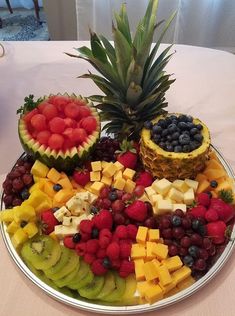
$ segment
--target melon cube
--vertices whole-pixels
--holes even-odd
[[[58,182],[60,180],[61,176],[60,172],[58,172],[55,168],[51,168],[48,173],[47,176],[47,178],[51,180],[54,184]]]
[[[102,169],[102,165],[101,161],[92,161],[91,163],[91,167],[93,172],[101,171]]]
[[[223,169],[223,167],[220,163],[220,162],[215,159],[210,159],[210,160],[206,162],[207,168],[213,169],[217,169],[220,170],[218,169]]]
[[[74,194],[74,192],[72,190],[68,189],[62,189],[56,193],[54,197],[54,200],[59,203],[66,203]]]
[[[199,185],[202,181],[207,180],[207,177],[202,173],[198,173],[195,179],[198,183],[199,181]]]
[[[34,176],[41,177],[45,178],[47,175],[49,171],[49,168],[44,164],[38,160],[36,160],[33,165],[31,169],[31,172]]]
[[[54,184],[52,182],[48,181],[46,182],[45,182],[43,190],[48,196],[53,198],[56,193],[56,192],[53,188]]]
[[[225,170],[221,168],[222,169],[211,169],[207,168],[204,172],[204,174],[207,178],[207,179],[211,181],[214,180],[215,180],[224,176],[226,176],[226,174]]]
[[[210,188],[210,182],[206,180],[201,180],[203,181],[199,181],[199,185],[197,191],[197,193],[200,193],[205,191],[208,190],[209,186]]]
[[[217,193],[222,190],[232,190],[233,192],[234,188],[234,180],[231,178],[227,177],[226,179],[222,178],[223,179],[217,179],[218,185],[215,189],[215,190]]]
[[[73,187],[68,177],[64,177],[57,182],[57,183],[61,185],[63,189],[72,190],[73,188]]]

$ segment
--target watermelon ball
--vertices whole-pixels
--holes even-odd
[[[77,126],[77,122],[75,120],[68,117],[67,116],[64,120],[66,127],[71,128],[75,128]]]
[[[80,114],[81,118],[83,118],[87,117],[91,115],[91,110],[86,106],[84,105],[80,107]]]
[[[88,134],[89,133],[90,133],[97,129],[97,123],[96,119],[92,116],[88,116],[88,117],[82,119],[80,123],[80,127],[84,128]]]
[[[49,123],[49,127],[52,133],[60,134],[64,132],[65,128],[65,124],[64,119],[63,119],[59,117],[54,117]]]
[[[87,138],[87,132],[82,128],[76,128],[72,130],[71,140],[78,144],[80,144],[84,142]]]
[[[78,118],[80,114],[80,106],[77,104],[73,102],[71,102],[67,104],[64,109],[64,112],[67,117],[74,119],[78,119]]]
[[[26,123],[30,123],[33,116],[39,113],[38,109],[36,108],[31,111],[26,113],[23,118],[24,118],[24,119]]]
[[[46,120],[45,116],[41,114],[35,114],[31,119],[31,121],[30,121],[33,128],[38,131],[42,131],[47,129]]]
[[[58,111],[56,106],[52,104],[48,103],[44,103],[44,107],[43,108],[42,113],[46,118],[49,121],[55,117],[59,116],[58,115]]]
[[[48,141],[51,135],[51,133],[47,130],[43,130],[45,131],[40,131],[36,136],[36,138],[40,144],[47,145],[48,145]]]
[[[70,99],[68,97],[62,96],[51,96],[48,101],[48,102],[53,104],[57,107],[58,111],[63,112],[64,110],[64,106],[65,108],[66,104],[70,102]]]
[[[64,141],[64,137],[62,135],[58,134],[53,134],[49,137],[48,141],[48,145],[51,149],[60,150],[63,146]]]

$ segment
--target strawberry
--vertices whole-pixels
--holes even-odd
[[[218,215],[220,220],[224,221],[226,223],[231,220],[234,216],[235,214],[234,210],[232,206],[226,203],[222,200],[217,198],[212,198],[211,201],[210,207],[217,211]]]
[[[197,206],[190,209],[190,212],[194,217],[199,218],[199,217],[204,218],[205,216],[205,214],[207,210],[205,207],[206,206],[200,205]]]
[[[74,173],[73,174],[73,178],[76,183],[82,186],[85,186],[90,180],[90,172],[86,169],[75,169]]]
[[[207,227],[207,235],[210,237],[212,237],[212,240],[214,244],[221,244],[225,241],[225,237],[226,225],[223,221],[218,221],[209,223],[205,226]]]
[[[136,200],[125,209],[125,212],[128,217],[135,220],[139,222],[143,222],[147,217],[147,208],[146,204],[142,201],[138,200]]]
[[[138,176],[135,182],[136,182],[136,185],[140,185],[146,187],[151,186],[152,182],[153,182],[153,178],[151,174],[150,173],[146,171],[142,171]]]
[[[197,196],[197,200],[198,204],[202,205],[206,207],[208,207],[210,204],[210,198],[208,194],[203,192],[201,194],[200,192]]]
[[[136,150],[133,146],[133,142],[129,142],[125,139],[120,145],[120,151],[116,151],[117,154],[118,152],[117,161],[119,162],[126,168],[135,169],[137,162],[137,154]]]
[[[219,216],[216,210],[212,208],[210,208],[206,211],[205,216],[205,218],[207,222],[214,222],[218,220],[219,218]]]
[[[42,229],[43,233],[47,235],[54,231],[54,227],[57,225],[59,225],[59,223],[55,217],[53,212],[50,208],[49,210],[43,211],[40,216],[41,217]]]
[[[113,220],[112,215],[109,210],[102,209],[97,215],[93,217],[94,226],[100,230],[104,228],[111,230],[113,224]]]

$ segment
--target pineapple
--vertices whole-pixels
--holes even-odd
[[[210,136],[207,126],[198,119],[194,119],[192,123],[198,124],[200,123],[203,127],[202,131],[203,141],[201,146],[197,149],[191,152],[187,153],[182,153],[168,152],[164,150],[154,143],[150,138],[150,130],[143,128],[141,133],[140,152],[141,157],[145,168],[149,170],[152,174],[158,178],[166,178],[171,181],[178,179],[184,179],[188,178],[192,179],[196,177],[198,173],[202,171],[205,167],[206,162],[208,158],[210,145]],[[156,123],[166,116],[160,116],[153,122]]]
[[[164,70],[173,53],[168,54],[172,46],[167,47],[155,60],[156,55],[162,39],[175,15],[175,12],[166,22],[157,42],[151,50],[154,32],[163,21],[155,24],[156,15],[158,4],[158,0],[150,0],[145,14],[143,18],[139,23],[135,34],[132,39],[125,5],[123,4],[119,14],[115,13],[116,27],[113,23],[113,36],[114,46],[102,35],[99,36],[90,30],[90,38],[91,49],[84,47],[77,48],[79,55],[68,54],[69,56],[81,58],[89,62],[102,76],[90,73],[79,76],[82,78],[90,78],[104,92],[105,96],[101,95],[93,95],[88,98],[97,103],[96,108],[100,110],[101,121],[106,121],[104,128],[108,134],[112,132],[116,138],[122,139],[126,138],[131,139],[139,139],[140,132],[145,121],[154,119],[157,115],[167,112],[163,109],[168,105],[165,99],[165,93],[174,81]]]

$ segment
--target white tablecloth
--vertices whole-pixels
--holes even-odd
[[[0,61],[0,174],[6,174],[22,151],[17,135],[17,120],[16,111],[23,103],[24,97],[33,93],[37,98],[50,93],[64,92],[81,94],[85,96],[98,93],[98,89],[91,81],[76,78],[92,67],[85,61],[68,57],[63,52],[74,52],[73,47],[81,46],[88,43],[80,42],[3,42],[7,53]],[[172,86],[167,94],[170,112],[181,112],[190,114],[203,120],[210,129],[212,141],[221,151],[226,159],[235,170],[234,142],[235,136],[235,56],[225,52],[191,46],[175,45],[176,52],[167,67],[167,71],[174,74],[176,81]],[[89,314],[74,309],[57,302],[47,296],[21,273],[10,258],[1,239],[0,244],[1,259],[0,264],[0,295],[1,299],[0,310],[0,316],[31,316],[42,315],[46,316],[79,315]],[[158,312],[161,316],[176,315],[186,315],[231,316],[235,315],[234,303],[235,283],[235,258],[234,253],[221,272],[207,285],[197,293],[183,301]]]

